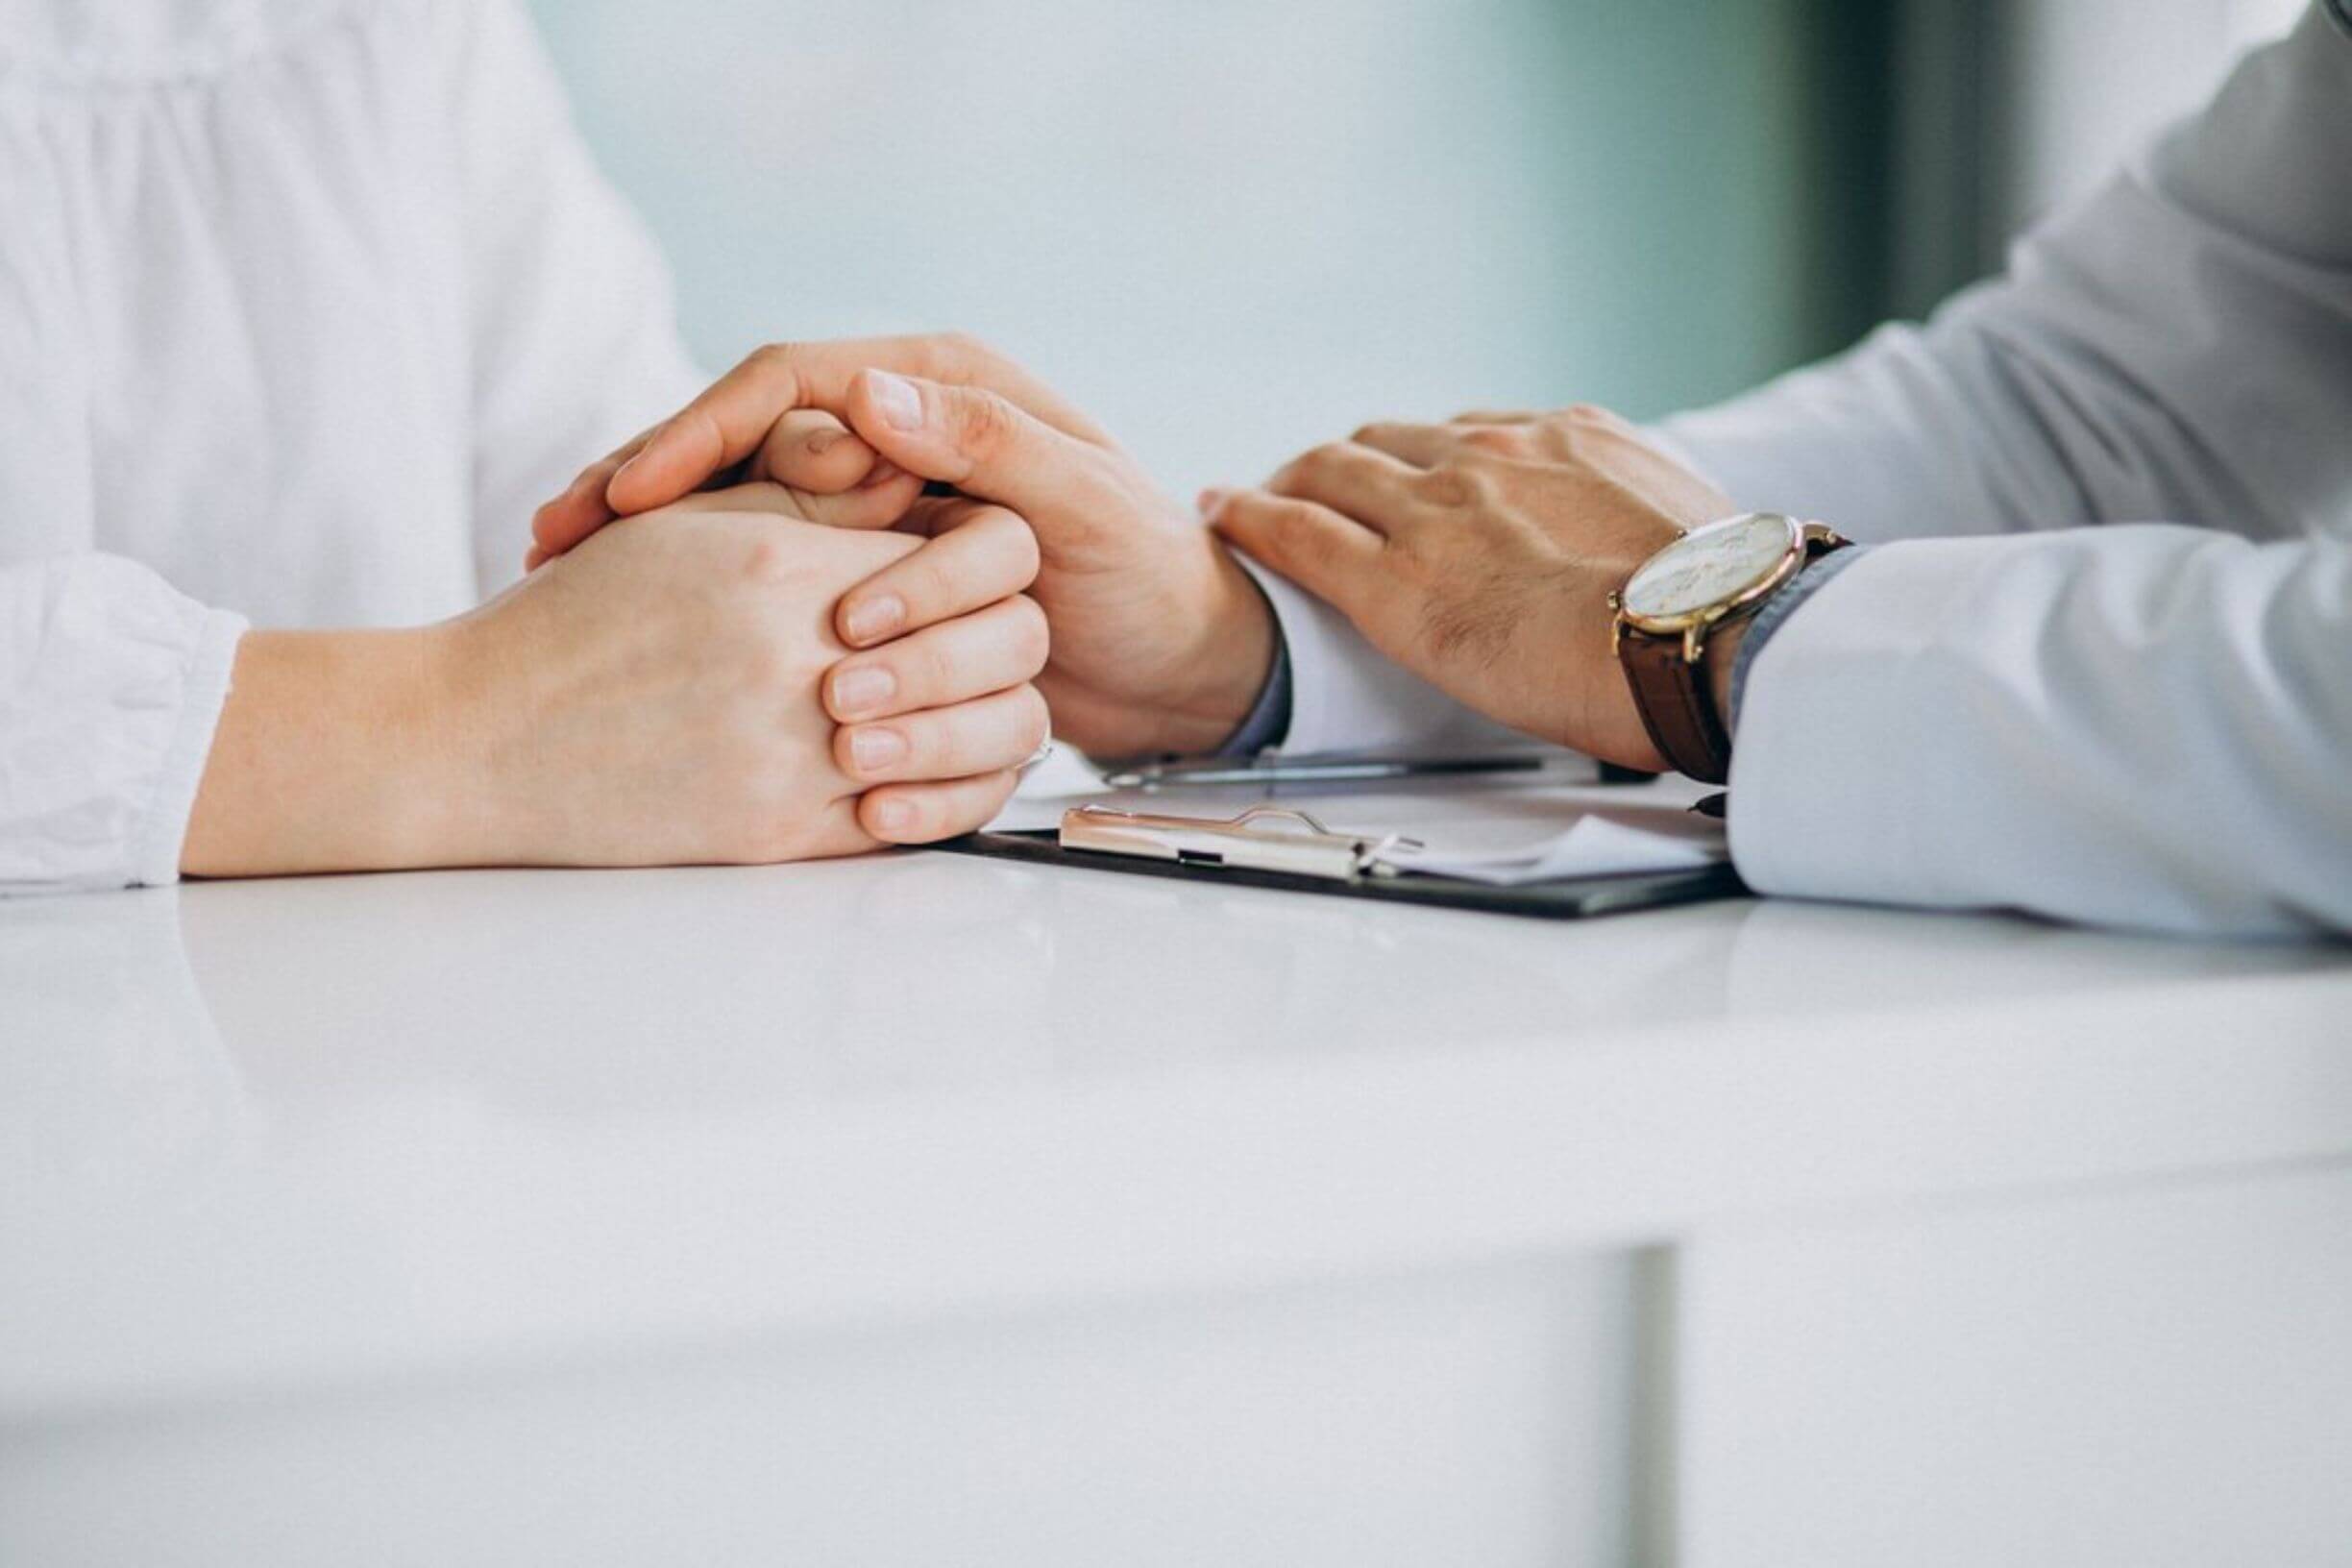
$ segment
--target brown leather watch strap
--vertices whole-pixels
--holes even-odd
[[[1633,693],[1636,708],[1654,744],[1675,769],[1701,782],[1723,784],[1729,774],[1730,742],[1707,688],[1705,667],[1686,662],[1680,636],[1655,636],[1628,627],[1621,633],[1618,649],[1621,663]]]
[[[1646,730],[1654,745],[1674,768],[1700,782],[1727,783],[1732,742],[1714,702],[1706,669],[1684,658],[1684,637],[1645,632],[1620,619],[1616,649]],[[1851,543],[1819,525],[1808,525],[1799,572],[1806,564]],[[1732,619],[1752,616],[1760,605],[1752,602]],[[1709,627],[1709,635],[1722,633],[1728,622]],[[1793,573],[1779,587],[1795,579]]]

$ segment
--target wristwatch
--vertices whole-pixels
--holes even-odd
[[[1774,512],[1738,514],[1692,530],[1652,555],[1607,601],[1615,615],[1611,641],[1647,730],[1658,749],[1677,770],[1703,782],[1723,783],[1729,772],[1730,738],[1723,716],[1717,712],[1703,662],[1707,638],[1718,626],[1746,618],[1791,582],[1809,561],[1850,543],[1825,527]]]

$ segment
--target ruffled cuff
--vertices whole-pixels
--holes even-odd
[[[131,862],[132,885],[156,886],[176,882],[193,805],[231,685],[235,650],[248,624],[241,616],[215,608],[207,610],[186,666],[178,718],[156,774],[153,791],[138,826]]]
[[[0,894],[119,888],[175,882],[187,822],[228,691],[243,618],[181,595],[149,568],[120,557],[93,553],[0,568]]]

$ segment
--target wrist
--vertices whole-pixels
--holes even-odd
[[[1040,594],[1049,616],[1066,615],[1055,630],[1054,660],[1040,683],[1053,708],[1056,733],[1091,755],[1105,757],[1208,754],[1221,747],[1249,715],[1272,670],[1277,635],[1273,610],[1253,579],[1223,549],[1212,547],[1196,561],[1160,579],[1147,602],[1121,607],[1114,619],[1092,604],[1087,619],[1066,613],[1050,590]]]
[[[183,845],[180,867],[189,876],[230,876],[397,869],[465,863],[475,858],[453,810],[460,770],[454,769],[449,679],[453,628],[435,626],[391,630],[247,633],[238,646],[232,680]]]
[[[1278,635],[1273,609],[1266,597],[1231,553],[1219,548],[1214,553],[1214,576],[1208,613],[1200,619],[1201,635],[1189,666],[1196,681],[1173,707],[1177,732],[1162,749],[1186,754],[1208,753],[1224,745],[1254,709],[1273,671]]]

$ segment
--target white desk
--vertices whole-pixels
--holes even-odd
[[[2184,945],[1983,919],[1734,902],[1572,926],[909,855],[768,870],[451,874],[286,881],[0,906],[0,1563],[195,1563],[1410,1564],[2344,1563],[2352,1550],[2352,966],[2341,949]]]

